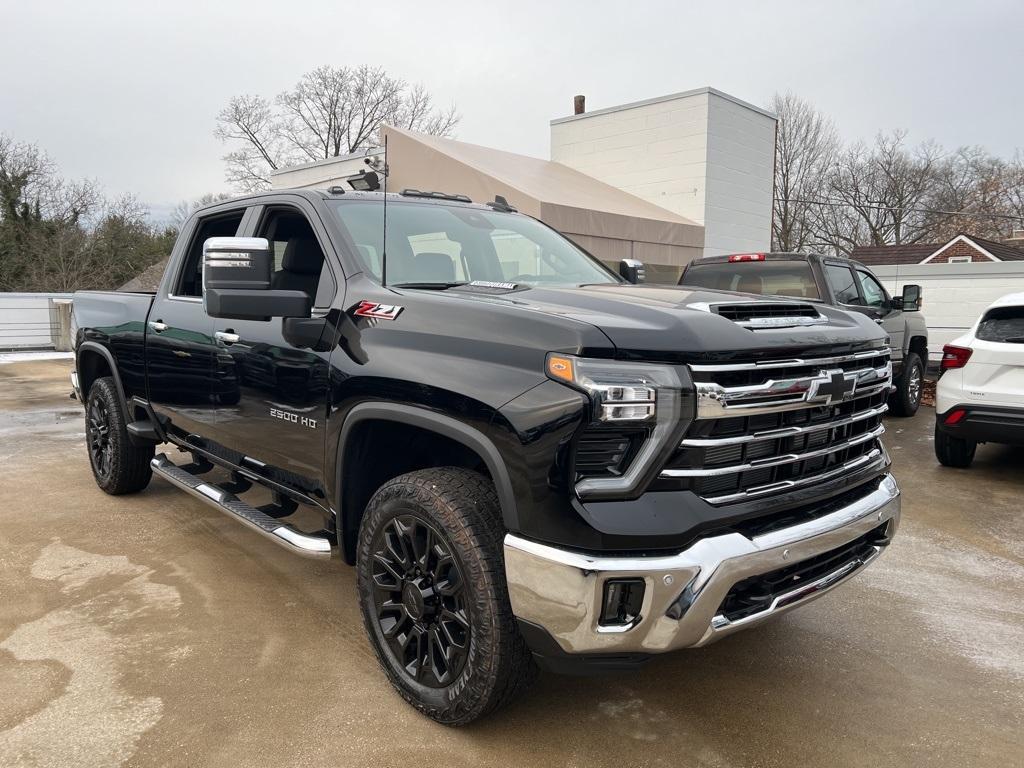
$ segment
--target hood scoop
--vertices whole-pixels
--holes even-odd
[[[701,309],[721,316],[749,329],[775,329],[791,327],[820,325],[829,322],[813,304],[795,302],[736,302],[698,305],[691,305],[691,308]]]

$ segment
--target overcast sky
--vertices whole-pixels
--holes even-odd
[[[932,138],[948,147],[977,143],[1007,157],[1024,144],[1024,4],[1020,0],[907,2],[649,2],[531,2],[352,2],[221,0],[206,2],[31,2],[4,0],[0,3],[0,131],[43,146],[68,177],[96,177],[111,195],[129,191],[158,210],[176,201],[226,189],[221,158],[226,148],[212,137],[216,114],[231,96],[245,92],[275,95],[317,65],[381,64],[393,75],[424,83],[441,103],[455,102],[463,117],[456,138],[546,158],[550,119],[570,114],[573,94],[585,93],[589,110],[709,85],[756,104],[764,104],[774,91],[792,90],[831,115],[844,138],[870,138],[880,129],[907,128],[913,141]]]

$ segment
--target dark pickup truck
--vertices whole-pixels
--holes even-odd
[[[777,252],[710,256],[692,261],[683,272],[678,284],[699,288],[736,291],[744,293],[793,297],[816,303],[827,303],[846,310],[867,315],[880,325],[889,336],[894,372],[894,391],[889,403],[893,412],[900,416],[913,416],[920,407],[925,371],[928,361],[927,325],[920,313],[921,289],[919,285],[905,285],[901,296],[891,296],[867,266],[849,259],[818,254]]]
[[[623,262],[618,275],[547,226],[499,201],[485,205],[426,192],[267,192],[201,209],[186,222],[156,294],[79,292],[74,299],[76,391],[85,406],[89,460],[99,487],[112,495],[142,491],[153,473],[295,553],[312,557],[340,556],[355,567],[364,626],[387,677],[406,700],[439,723],[466,724],[509,700],[531,680],[538,664],[568,672],[630,667],[664,651],[701,646],[814,599],[857,573],[881,553],[899,525],[900,497],[881,438],[892,367],[884,333],[870,318],[819,304],[637,283],[640,264]]]

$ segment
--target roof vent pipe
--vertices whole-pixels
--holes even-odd
[[[574,98],[574,115],[580,115],[585,113],[585,95],[576,95]]]

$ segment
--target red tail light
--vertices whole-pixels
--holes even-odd
[[[943,356],[941,362],[941,369],[945,370],[962,368],[966,365],[972,354],[972,349],[947,344],[943,348]]]
[[[965,416],[966,412],[964,409],[958,409],[948,414],[945,418],[944,423],[948,425],[952,425],[958,423]]]
[[[738,262],[761,261],[765,260],[765,254],[737,254],[729,256],[729,262]]]

